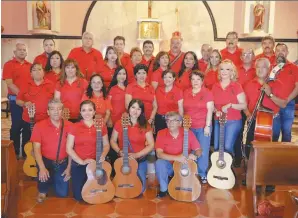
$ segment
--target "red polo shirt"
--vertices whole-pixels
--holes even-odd
[[[45,74],[44,78],[45,78],[51,81],[55,84],[60,80],[61,73],[57,74],[53,71],[48,71],[50,72],[45,72]]]
[[[155,95],[155,91],[153,87],[151,85],[147,84],[146,85],[144,88],[140,86],[135,82],[135,83],[130,84],[127,86],[126,93],[127,94],[131,95],[133,99],[139,99],[143,101],[145,109],[145,115],[146,119],[150,119],[151,114],[153,109],[153,103]]]
[[[60,98],[65,108],[68,108],[70,112],[70,119],[78,119],[79,115],[79,109],[81,101],[83,95],[86,91],[88,84],[88,83],[85,79],[81,78],[78,78],[71,84],[70,85],[66,79],[64,85],[62,85],[59,81],[56,85],[56,90],[60,92]]]
[[[69,54],[68,58],[73,59],[75,59],[78,63],[79,67],[81,71],[84,75],[88,82],[93,73],[95,73],[99,71],[99,69],[102,69],[103,63],[104,65],[103,58],[101,52],[96,49],[92,48],[91,49],[89,53],[85,53],[87,52],[82,48],[84,47],[79,47],[72,49]]]
[[[48,60],[48,55],[47,57],[46,52],[45,52],[41,54],[37,56],[36,56],[33,62],[33,63],[37,63],[42,65],[42,66],[44,69],[46,65]]]
[[[142,57],[141,64],[143,64],[147,66],[148,68],[149,66],[149,65],[153,64],[155,57],[154,56],[150,56],[152,57],[148,60],[145,59],[144,54]]]
[[[3,80],[10,79],[12,79],[13,84],[17,86],[20,90],[20,87],[24,85],[29,81],[31,80],[30,69],[31,65],[32,64],[27,61],[25,59],[23,63],[20,63],[16,58],[12,58],[14,59],[10,60],[4,64],[3,69]],[[8,94],[14,95],[14,94],[8,87]]]
[[[140,128],[141,127],[137,124],[133,126],[128,126],[128,137],[132,150],[129,145],[128,148],[128,152],[131,153],[135,153],[139,152],[145,148],[146,137],[146,133],[152,131],[150,126],[148,123],[146,129]],[[118,134],[119,149],[123,149],[123,128],[121,122],[121,120],[118,120],[115,125],[114,128],[114,129]]]
[[[278,79],[284,84],[281,88],[285,90],[283,91],[286,95],[286,97],[288,97],[295,87],[295,83],[298,83],[298,67],[292,63],[288,61],[287,61],[284,67],[280,71],[278,75],[277,74],[277,79]]]
[[[50,81],[46,79],[39,85],[36,85],[34,81],[31,79],[27,84],[22,87],[21,87],[20,91],[17,96],[17,100],[21,100],[25,102],[29,101],[35,104],[35,114],[34,121],[37,122],[41,120],[46,119],[48,116],[47,112],[48,106],[48,102],[53,98],[55,85]],[[30,122],[29,114],[28,113],[28,109],[24,106],[23,113],[22,117],[24,121],[29,122]]]
[[[151,81],[153,82],[157,82],[158,83],[158,87],[163,87],[165,85],[164,82],[163,77],[162,79],[162,74],[164,70],[162,68],[158,68],[157,70],[153,72]]]
[[[62,124],[61,120],[60,123],[59,128],[56,127],[49,118],[46,119],[41,121],[35,124],[33,130],[30,141],[32,142],[36,142],[41,144],[41,155],[51,160],[56,160],[56,157]],[[64,125],[61,143],[60,147],[60,151],[58,159],[62,160],[68,156],[66,152],[66,146],[67,136],[70,131],[72,127],[72,123],[68,121],[64,120]]]
[[[198,61],[199,70],[204,73],[206,70],[208,65],[208,61],[207,63],[203,58],[199,60]]]
[[[210,90],[212,90],[213,85],[219,81],[218,78],[218,72],[217,70],[213,71],[215,70],[208,70],[210,71],[206,71],[205,74],[204,80],[203,84],[206,85],[204,86]]]
[[[99,73],[102,77],[103,78],[106,89],[108,88],[111,82],[116,68],[110,68],[105,61],[103,66],[99,71]]]
[[[254,79],[248,82],[244,89],[246,96],[248,106],[248,110],[252,113],[255,107],[261,92],[261,87],[263,86],[259,83],[257,78]],[[272,93],[276,96],[282,99],[286,99],[287,96],[285,94],[283,89],[281,88],[283,85],[281,81],[277,79],[277,80],[268,83],[271,88]],[[264,98],[262,105],[274,111],[275,115],[281,109],[279,108],[281,107],[277,106],[265,93]]]
[[[184,71],[181,77],[177,79],[175,83],[177,87],[184,91],[185,90],[191,87],[191,83],[189,77],[191,73],[191,70],[187,70],[189,71]]]
[[[223,106],[230,103],[234,104],[238,104],[239,103],[237,97],[237,95],[243,92],[243,90],[240,84],[236,82],[231,82],[224,90],[221,86],[220,82],[216,83],[215,83],[212,89],[213,97],[216,110],[221,111],[222,106]],[[241,111],[229,107],[227,115],[227,120],[240,120],[241,118]],[[218,119],[217,115],[216,117],[215,115],[215,119]]]
[[[156,145],[156,149],[162,149],[165,154],[174,155],[179,155],[183,153],[184,130],[181,126],[179,129],[179,133],[177,138],[174,138],[170,133],[169,129],[167,128],[159,131],[157,136]],[[192,131],[188,130],[188,143],[189,141],[188,150],[189,155],[191,151],[194,151],[200,149],[200,145],[198,141]]]
[[[111,110],[112,109],[110,101],[107,97],[107,99],[104,99],[102,95],[100,96],[95,96],[93,93],[93,96],[89,99],[88,96],[87,97],[85,93],[82,97],[81,103],[82,102],[85,100],[91,100],[95,105],[96,107],[96,114],[99,114],[103,116],[101,117],[104,117],[107,110]]]
[[[130,84],[136,82],[136,80],[134,74],[134,67],[132,63],[130,61],[126,66],[125,68],[127,73],[127,78],[128,76],[127,80],[129,85]],[[148,73],[147,76],[148,78]],[[147,82],[147,77],[146,80]]]
[[[117,85],[116,85],[112,87],[109,93],[109,97],[111,102],[111,105],[113,109],[111,112],[111,117],[113,124],[117,123],[115,122],[121,119],[122,114],[126,111],[125,106],[125,88],[124,90]]]
[[[236,50],[234,53],[230,53],[227,48],[223,49],[220,51],[222,56],[222,60],[228,59],[232,61],[236,67],[240,66],[242,63],[241,58],[240,58],[242,54],[242,48],[239,48],[237,45]]]
[[[183,100],[183,92],[178,87],[174,86],[173,87],[169,92],[165,92],[165,87],[158,87],[156,90],[156,99],[158,107],[157,112],[158,114],[163,115],[170,111],[174,111],[178,112],[178,100],[179,102],[182,98]]]
[[[79,157],[83,160],[88,159],[96,159],[96,138],[97,134],[95,126],[93,125],[89,127],[81,120],[80,122],[73,124],[69,134],[73,135],[75,137],[74,142],[74,150]],[[102,136],[103,136],[107,135],[107,129],[105,125],[102,129]]]
[[[255,57],[255,60],[262,58],[267,58],[270,62],[271,66],[275,64],[276,62],[276,57],[274,53],[270,57],[265,55],[266,54],[262,53],[258,55]]]
[[[183,52],[180,53],[179,55],[180,55],[178,59],[178,60],[175,61],[174,64],[172,64],[176,57],[176,56],[173,55],[171,51],[167,52],[169,53],[170,59],[171,70],[175,72],[178,76],[178,74],[181,68],[185,53]]]
[[[247,70],[245,70],[244,66],[243,68],[243,64],[242,66],[238,67],[238,81],[236,81],[242,85],[242,88],[244,88],[247,83],[252,80],[256,77],[256,69],[253,67],[252,67]]]
[[[190,115],[191,119],[191,127],[194,128],[204,128],[206,125],[206,119],[208,110],[207,109],[207,103],[213,101],[213,97],[211,91],[204,87],[202,87],[201,90],[197,94],[193,95],[192,92],[192,88],[190,88],[184,91],[183,99],[184,113]]]

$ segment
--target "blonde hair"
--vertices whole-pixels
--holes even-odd
[[[223,60],[219,65],[218,68],[218,77],[219,81],[221,81],[221,77],[220,72],[221,66],[224,64],[230,64],[232,67],[232,74],[230,79],[232,80],[230,81],[235,81],[233,82],[237,81],[238,77],[238,75],[236,67],[232,61],[228,59]]]

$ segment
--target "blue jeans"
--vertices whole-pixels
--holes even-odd
[[[50,177],[49,178],[46,182],[42,182],[38,179],[38,189],[40,193],[48,193],[50,186],[53,185],[55,192],[58,197],[66,197],[68,194],[68,181],[66,182],[63,181],[64,177],[60,175],[66,170],[68,163],[67,159],[65,162],[61,163],[57,169],[56,170],[52,160],[46,159],[48,158],[43,157],[43,161],[46,168],[49,172]],[[38,174],[39,172],[39,166],[37,166],[38,170]]]
[[[140,179],[142,183],[142,194],[146,189],[146,183],[147,167],[147,161],[143,161],[138,163],[138,167],[137,174]]]
[[[239,134],[242,127],[242,120],[229,120],[225,123],[224,132],[224,151],[230,153],[233,157],[234,155],[234,145],[237,138]],[[215,120],[214,135],[214,149],[216,152],[219,148],[220,127],[218,120]]]
[[[291,135],[292,125],[294,121],[295,107],[295,100],[293,100],[289,102],[285,108],[281,108],[280,111],[280,128],[279,133],[280,135],[280,129],[282,133],[282,142],[291,142]]]
[[[192,133],[193,132],[201,146],[202,152],[201,156],[197,159],[198,171],[198,175],[199,173],[200,177],[206,177],[207,175],[207,171],[209,163],[209,159],[210,143],[211,136],[205,136],[204,133],[204,128],[199,128],[197,129],[191,128]],[[210,126],[210,133],[212,132],[212,128]]]
[[[160,191],[164,192],[168,190],[168,184],[169,180],[168,178],[169,176],[173,176],[174,172],[173,170],[173,166],[170,161],[165,160],[161,159],[158,159],[155,164],[156,174],[158,180],[160,185]]]
[[[82,194],[81,196],[82,189],[87,180],[87,178],[86,169],[87,165],[81,165],[72,160],[71,167],[72,185],[72,189],[74,198],[78,201],[82,201]]]

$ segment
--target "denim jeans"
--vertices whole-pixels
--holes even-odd
[[[138,163],[138,167],[137,174],[140,179],[142,183],[142,194],[146,189],[146,183],[147,167],[147,161],[143,161]]]
[[[80,201],[84,200],[82,198],[81,192],[83,187],[87,180],[87,178],[86,169],[87,165],[81,165],[77,163],[74,161],[72,161],[71,166],[72,185],[73,197],[74,195],[75,200]]]
[[[292,126],[294,121],[295,107],[295,100],[293,100],[289,102],[285,108],[281,108],[280,111],[280,129],[282,133],[282,142],[291,142],[291,134]]]
[[[66,197],[68,194],[68,181],[66,182],[63,181],[64,177],[65,176],[61,176],[67,167],[68,163],[68,161],[66,161],[59,165],[59,166],[55,171],[55,167],[52,160],[46,159],[48,158],[43,157],[43,161],[46,168],[49,172],[50,177],[49,178],[46,182],[42,182],[38,179],[38,189],[40,193],[48,193],[50,186],[53,185],[55,192],[58,197]],[[39,166],[37,166],[38,170],[38,174],[39,172]]]
[[[198,175],[199,173],[200,177],[206,177],[207,175],[207,171],[209,163],[209,159],[210,143],[211,136],[205,136],[204,133],[204,128],[199,128],[197,129],[191,128],[192,133],[193,132],[201,146],[202,152],[201,156],[197,159],[198,171]],[[210,133],[212,132],[212,128],[210,126]]]
[[[168,178],[169,176],[173,176],[174,172],[173,170],[173,166],[170,161],[161,159],[159,159],[155,162],[156,174],[156,175],[160,185],[160,191],[164,192],[168,190],[168,184],[169,180]]]
[[[224,151],[230,153],[233,157],[234,155],[234,145],[237,138],[240,132],[242,125],[242,120],[229,120],[225,123],[224,132]],[[215,120],[214,135],[214,149],[216,152],[219,148],[220,127],[218,120]]]

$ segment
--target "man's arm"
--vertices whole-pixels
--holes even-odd
[[[12,79],[5,79],[5,81],[8,87],[13,93],[13,94],[17,95],[19,92],[19,88],[13,83]]]

